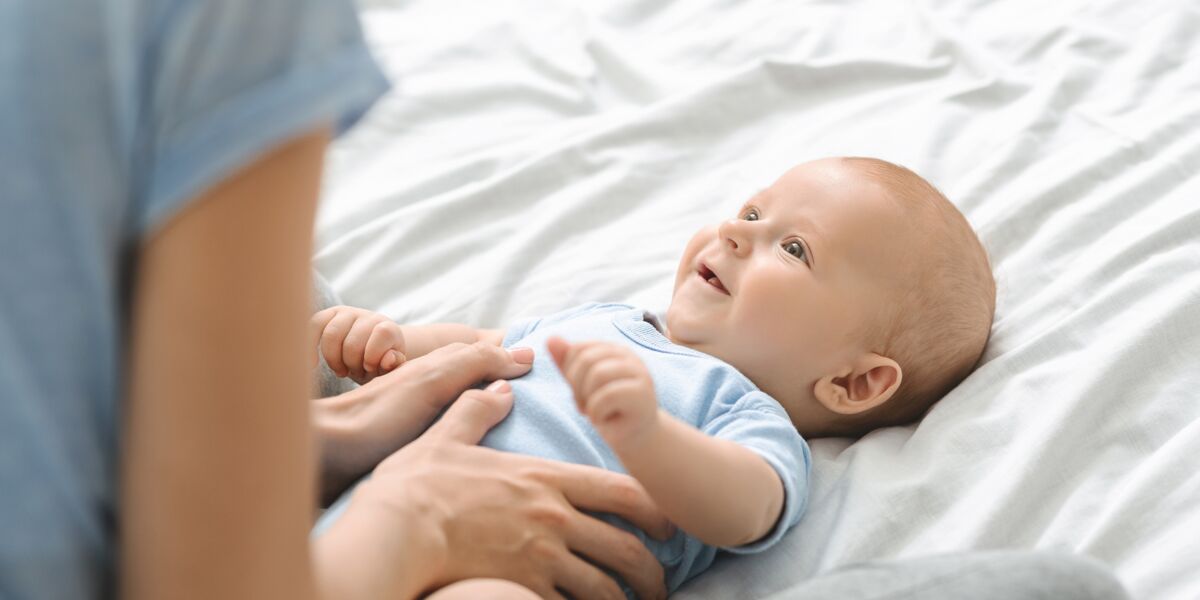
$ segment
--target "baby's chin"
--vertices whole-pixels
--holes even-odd
[[[676,330],[676,326],[678,319],[678,307],[673,300],[668,306],[660,323],[663,329],[663,333],[672,343],[681,344],[674,336],[672,332]]]
[[[694,349],[704,351],[699,346],[702,337],[697,330],[699,323],[694,322],[696,318],[689,318],[685,309],[673,302],[668,307],[664,318],[661,323],[664,334],[672,343]]]

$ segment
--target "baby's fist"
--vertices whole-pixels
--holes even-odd
[[[316,313],[310,321],[310,347],[317,347],[332,371],[339,377],[348,377],[361,385],[400,366],[405,360],[405,340],[400,326],[384,315],[364,309],[347,306],[334,306]]]
[[[618,446],[639,438],[650,432],[657,423],[658,407],[652,379],[644,364],[630,348],[606,342],[587,342],[571,344],[559,337],[551,337],[547,343],[548,349],[563,375],[572,388],[578,408],[589,418],[610,445]]]

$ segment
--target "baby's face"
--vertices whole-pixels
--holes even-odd
[[[802,164],[750,199],[734,218],[698,231],[687,245],[678,269],[672,301],[667,314],[667,329],[673,341],[717,357],[733,365],[784,405],[795,423],[804,419],[815,381],[844,367],[865,351],[862,325],[878,317],[909,264],[909,249],[921,239],[906,227],[900,212],[881,187],[835,159]]]

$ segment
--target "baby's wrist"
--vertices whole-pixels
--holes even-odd
[[[633,426],[619,440],[609,441],[614,450],[624,461],[626,455],[633,457],[638,456],[648,448],[653,447],[657,438],[662,434],[663,426],[662,409],[655,408],[643,422]]]

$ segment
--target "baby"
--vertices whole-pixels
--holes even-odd
[[[831,158],[798,165],[748,201],[734,218],[698,231],[685,248],[675,278],[673,297],[662,321],[634,306],[591,304],[496,331],[449,324],[401,326],[371,312],[338,306],[314,316],[325,358],[337,374],[363,381],[448,343],[486,341],[507,346],[545,347],[528,375],[511,382],[515,400],[511,414],[482,440],[484,446],[623,471],[636,478],[679,531],[671,540],[657,541],[615,517],[604,517],[635,534],[661,560],[670,592],[711,565],[718,548],[737,553],[759,552],[777,542],[801,517],[807,501],[810,456],[805,437],[861,435],[876,428],[911,423],[973,370],[989,337],[996,290],[986,253],[967,221],[936,189],[911,171],[875,158]]]

